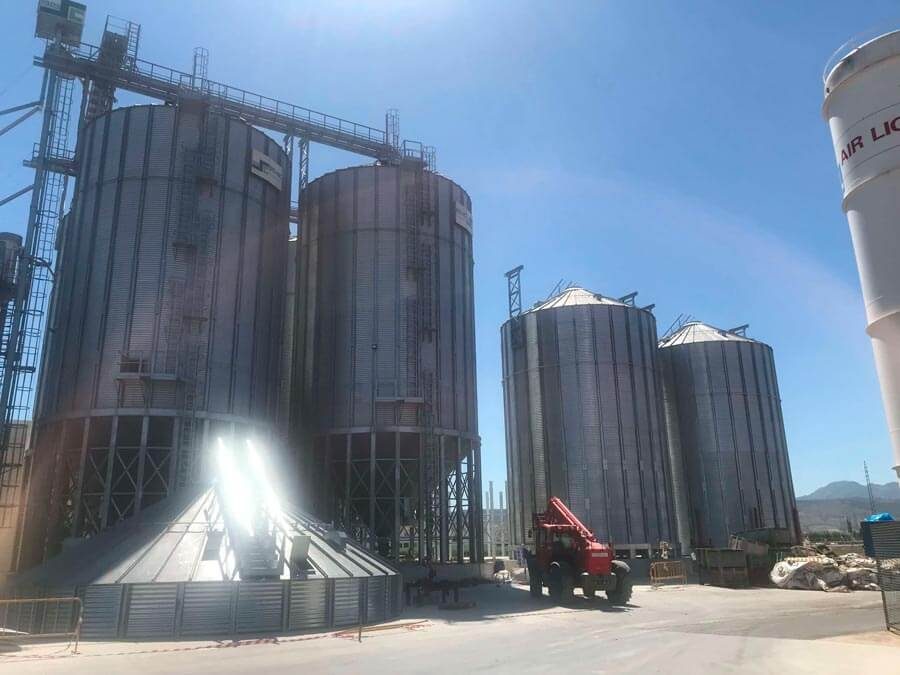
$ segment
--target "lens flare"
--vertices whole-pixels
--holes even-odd
[[[253,496],[248,488],[245,477],[239,472],[231,449],[224,442],[220,436],[217,440],[217,455],[219,491],[224,503],[224,507],[233,521],[246,529],[249,534],[253,534],[253,523],[252,512],[254,501]]]

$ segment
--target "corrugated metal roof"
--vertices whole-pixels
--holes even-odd
[[[569,306],[588,305],[612,305],[625,306],[625,304],[617,300],[605,297],[601,295],[580,287],[571,287],[564,290],[557,295],[533,307],[528,311],[530,312]]]
[[[752,342],[756,341],[732,330],[724,330],[699,321],[691,321],[672,334],[659,341],[660,348],[686,344],[719,341],[735,341]]]
[[[219,561],[225,557],[224,543],[213,559],[203,559],[210,533],[226,530],[216,490],[212,488],[201,488],[169,497],[140,513],[93,537],[69,542],[62,552],[39,566],[16,575],[10,580],[12,585],[52,587],[95,584],[206,581],[230,581]],[[308,557],[311,568],[306,578],[336,578],[363,577],[396,574],[396,569],[350,540],[341,552],[327,542],[328,527],[294,508],[285,506],[282,513],[288,536],[302,534],[311,536]],[[289,570],[283,569],[282,579],[291,578]]]

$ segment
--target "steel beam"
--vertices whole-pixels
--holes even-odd
[[[17,118],[12,122],[0,129],[0,136],[4,135],[4,134],[28,119],[32,116],[40,111],[40,107],[36,106]]]
[[[14,193],[0,200],[0,207],[31,191],[34,189],[34,184],[31,184],[21,189]]]

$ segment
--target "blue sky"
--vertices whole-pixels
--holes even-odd
[[[380,128],[387,108],[400,108],[402,135],[438,146],[438,168],[468,189],[474,206],[479,403],[485,481],[506,479],[498,330],[506,314],[505,270],[522,263],[525,303],[545,297],[558,280],[573,281],[609,296],[639,290],[639,303],[655,303],[660,333],[682,312],[725,327],[750,323],[750,334],[774,346],[795,485],[800,495],[834,479],[863,479],[862,462],[867,459],[875,482],[890,482],[892,461],[847,225],[840,207],[839,179],[826,127],[820,116],[822,67],[833,51],[851,36],[874,26],[900,24],[897,2],[866,2],[864,12],[850,12],[847,2],[772,2],[467,2],[395,0],[348,2],[184,2],[88,2],[86,41],[97,42],[107,12],[142,23],[141,58],[189,70],[194,45],[210,49],[210,77]],[[0,27],[0,108],[36,99],[41,73],[29,64],[41,45],[33,36],[34,1],[4,2]],[[9,194],[32,180],[20,163],[37,137],[36,118],[1,139],[0,194]],[[316,146],[311,161],[312,176],[361,159]],[[0,208],[3,229],[22,231],[28,198]]]

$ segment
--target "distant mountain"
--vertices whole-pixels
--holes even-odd
[[[868,500],[868,491],[866,486],[854,481],[835,481],[820,488],[807,495],[799,497],[798,500]],[[895,482],[882,484],[873,484],[872,489],[875,500],[900,500],[900,486]]]
[[[870,513],[868,498],[864,499],[799,499],[797,505],[801,528],[804,532],[847,531],[847,521],[849,520],[854,530],[858,529],[860,521],[866,518]],[[900,499],[895,500],[881,499],[876,498],[876,511],[890,513],[900,519]]]

